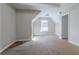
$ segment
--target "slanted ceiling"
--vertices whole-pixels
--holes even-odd
[[[48,9],[57,8],[61,5],[58,3],[14,3],[12,4],[11,4],[14,8],[19,9],[28,9],[39,10],[43,10]]]

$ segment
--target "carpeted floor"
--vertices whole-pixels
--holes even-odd
[[[63,40],[59,39],[58,38],[58,37],[54,35],[55,36],[50,35],[48,36],[38,36],[34,37],[32,41],[27,42],[23,41],[24,42],[20,41],[19,41],[14,44],[2,53],[0,54],[3,55],[78,55],[79,53],[79,47],[74,45],[67,42],[67,40],[61,39]]]

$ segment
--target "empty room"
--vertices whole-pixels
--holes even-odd
[[[0,3],[0,55],[79,55],[79,25],[78,27],[79,23],[79,3]]]

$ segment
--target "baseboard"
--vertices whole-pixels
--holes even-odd
[[[0,53],[1,53],[9,47],[16,42],[16,40],[14,41],[13,42],[9,44],[1,50],[0,49]]]
[[[52,35],[57,35],[55,34],[38,34],[36,35],[32,35],[35,36],[41,36]]]
[[[31,39],[18,39],[15,41],[31,41]]]
[[[79,44],[71,41],[68,41],[68,42],[77,46],[79,46]]]

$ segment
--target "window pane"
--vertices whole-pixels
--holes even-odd
[[[48,21],[46,20],[41,20],[41,32],[46,31],[48,31]]]

